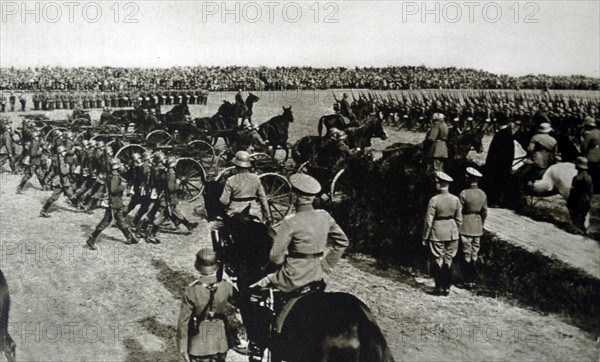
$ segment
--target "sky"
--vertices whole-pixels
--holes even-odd
[[[426,65],[432,67],[464,67],[511,75],[539,74],[562,75],[578,74],[600,78],[600,1],[345,1],[97,1],[0,1],[0,67],[82,66],[166,67],[196,65],[303,66],[330,67]]]

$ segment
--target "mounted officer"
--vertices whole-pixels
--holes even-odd
[[[549,134],[552,130],[550,123],[541,123],[536,134],[531,139],[527,148],[530,157],[524,161],[526,165],[521,168],[520,173],[524,176],[526,181],[540,180],[548,167],[560,160],[558,152],[558,144],[555,138]]]
[[[342,99],[340,102],[340,115],[346,117],[350,120],[350,124],[356,121],[356,116],[352,110],[351,106],[348,100],[348,95],[347,93],[343,93]]]
[[[273,244],[270,254],[271,263],[282,266],[279,270],[265,277],[250,287],[273,287],[283,292],[292,292],[314,283],[315,288],[323,290],[325,286],[324,277],[330,274],[335,266],[339,261],[344,251],[349,245],[348,238],[330,214],[323,210],[314,210],[313,205],[314,197],[321,191],[321,187],[317,180],[305,174],[293,174],[290,179],[295,198],[294,202],[296,213],[288,216],[274,229],[275,233]]]

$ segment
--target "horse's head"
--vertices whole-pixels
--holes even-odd
[[[246,104],[249,105],[250,105],[259,101],[260,99],[260,98],[252,93],[249,93],[249,94],[246,100]]]
[[[294,120],[292,112],[292,106],[285,108],[287,107],[282,106],[283,110],[283,112],[282,119],[286,121],[287,122],[293,122]]]

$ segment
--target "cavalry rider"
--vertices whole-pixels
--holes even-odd
[[[329,213],[323,210],[314,210],[313,205],[314,198],[321,190],[321,186],[317,180],[307,174],[294,174],[289,177],[295,198],[294,205],[296,210],[295,214],[287,216],[275,229],[275,234],[270,254],[271,263],[282,266],[275,272],[268,275],[250,287],[273,287],[285,293],[293,292],[310,285],[322,290],[325,286],[324,277],[330,274],[345,250],[349,245],[349,241],[346,235]]]
[[[426,136],[426,138],[423,144],[426,157],[432,160],[432,163],[434,172],[443,172],[444,168],[444,163],[448,156],[447,140],[449,131],[446,123],[444,114],[440,113],[434,113],[432,117],[433,124]]]
[[[526,180],[537,180],[541,178],[548,167],[560,160],[558,153],[558,145],[556,139],[549,134],[553,130],[550,124],[545,122],[540,124],[537,132],[530,140],[527,150],[529,153],[529,158],[525,160],[525,165],[521,169],[521,174],[524,175]]]
[[[250,204],[249,214],[257,217],[268,224],[271,224],[272,220],[265,191],[258,175],[249,170],[252,166],[249,153],[245,151],[237,151],[235,158],[232,162],[235,166],[235,174],[231,176],[226,180],[224,188],[219,200],[226,209],[226,214],[230,217],[235,214],[241,212]]]
[[[105,208],[105,213],[103,218],[92,233],[86,242],[86,244],[90,249],[95,250],[95,242],[100,233],[109,226],[114,218],[117,226],[126,238],[126,244],[135,244],[139,242],[137,238],[133,234],[125,218],[123,211],[123,193],[126,188],[124,179],[120,175],[123,169],[122,165],[119,159],[115,158],[110,161],[111,171],[107,178],[108,207]]]
[[[329,139],[324,147],[324,152],[319,152],[317,155],[317,165],[329,167],[335,172],[342,169],[347,158],[352,152],[346,142],[347,136],[345,132],[334,127],[330,128],[328,133]]]
[[[67,196],[73,205],[77,205],[77,201],[72,193],[70,179],[69,181],[70,167],[66,161],[67,153],[67,149],[62,145],[57,148],[57,152],[53,158],[52,165],[54,169],[54,177],[50,183],[50,185],[54,188],[54,192],[44,205],[39,215],[46,218],[52,217],[48,214],[48,210],[53,203],[58,200],[63,193]]]
[[[346,117],[350,120],[350,124],[356,121],[356,117],[353,111],[352,110],[350,103],[348,100],[348,95],[347,93],[343,93],[342,99],[340,102],[340,115]]]
[[[449,193],[449,186],[453,179],[448,175],[442,172],[436,172],[436,187],[438,194],[432,197],[429,202],[425,218],[424,227],[422,237],[423,245],[429,245],[434,260],[432,273],[434,278],[435,288],[431,294],[448,296],[452,280],[452,272],[451,267],[453,259],[458,250],[459,228],[462,223],[462,219],[461,204],[459,198]]]

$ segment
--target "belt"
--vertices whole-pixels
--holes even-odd
[[[481,209],[480,211],[466,211],[461,214],[465,215],[475,214],[479,214],[481,213]]]
[[[307,253],[294,252],[290,252],[287,256],[287,257],[299,259],[310,259],[322,257],[324,254],[323,252],[307,254]]]
[[[450,220],[454,219],[454,216],[435,216],[434,220]]]
[[[231,197],[231,201],[240,202],[245,202],[252,201],[256,200],[256,197],[251,197],[237,198],[233,197],[232,199]]]

